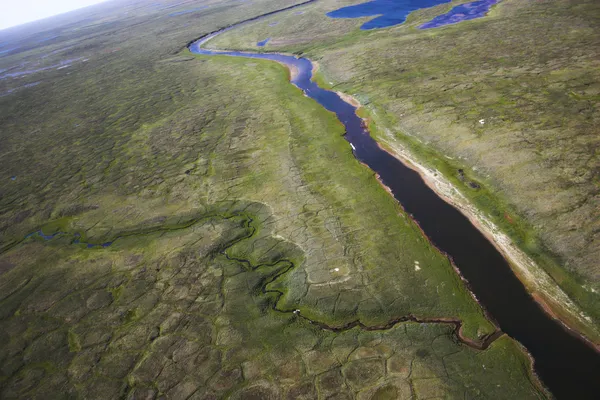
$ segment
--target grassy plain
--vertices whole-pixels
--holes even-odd
[[[256,60],[192,56],[182,48],[193,38],[248,17],[294,4],[290,2],[134,2],[113,2],[50,21],[1,32],[2,49],[13,48],[0,56],[0,162],[3,174],[0,186],[0,395],[4,398],[151,398],[163,395],[172,398],[405,398],[451,397],[534,398],[544,397],[530,373],[530,362],[515,342],[503,336],[483,351],[458,342],[454,324],[403,322],[377,330],[398,318],[461,320],[463,336],[478,343],[495,330],[444,257],[424,239],[416,226],[377,182],[372,173],[354,160],[338,120],[287,82],[287,71],[278,64]],[[59,233],[51,240],[26,235],[41,229],[46,234]],[[87,247],[84,243],[114,242],[110,247]],[[343,328],[357,320],[369,328]],[[46,69],[17,76],[4,75]],[[207,5],[199,11],[178,13]]]
[[[232,48],[256,48],[255,39],[272,37],[264,50],[296,52],[319,62],[321,83],[355,96],[365,107],[363,113],[371,122],[374,135],[408,148],[422,163],[440,171],[549,274],[554,281],[583,309],[591,323],[579,327],[597,341],[600,324],[600,244],[598,230],[600,224],[598,134],[599,80],[600,22],[597,2],[550,1],[528,2],[504,0],[483,18],[435,29],[419,30],[421,24],[464,0],[412,13],[405,24],[387,29],[361,32],[358,28],[366,19],[331,20],[324,14],[341,6],[339,2],[325,1],[307,7],[307,12],[300,16],[289,13],[227,33],[215,39],[210,46]]]
[[[272,235],[265,226],[272,217],[269,208],[259,203],[223,202],[213,209],[179,215],[128,229],[129,237],[116,240],[114,247],[103,250],[84,250],[59,239],[44,244],[33,240],[2,256],[22,260],[19,273],[11,273],[3,279],[3,346],[2,350],[3,398],[153,398],[160,394],[170,398],[298,399],[335,398],[385,399],[447,397],[540,398],[540,393],[527,379],[530,363],[508,337],[499,338],[484,352],[457,343],[450,325],[406,322],[382,331],[367,331],[357,327],[337,333],[324,329],[293,313],[274,310],[278,295],[267,284],[289,268],[289,261],[281,261],[282,252],[295,261],[303,252],[292,244]],[[262,264],[232,260],[241,253]]]

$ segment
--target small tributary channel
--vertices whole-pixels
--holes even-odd
[[[476,297],[503,331],[524,345],[535,359],[535,370],[545,384],[558,399],[600,399],[600,355],[590,346],[569,332],[544,312],[513,273],[506,260],[488,240],[463,214],[440,198],[434,191],[429,188],[418,174],[378,146],[356,113],[356,108],[343,100],[334,92],[320,88],[311,78],[313,65],[309,59],[273,53],[253,53],[229,51],[213,51],[202,48],[203,44],[220,33],[235,28],[239,24],[209,35],[191,44],[188,48],[194,53],[204,55],[221,55],[272,60],[282,63],[297,71],[291,81],[308,96],[336,115],[345,126],[346,132],[345,138],[352,144],[355,157],[375,171],[408,213],[412,214],[432,243],[451,257],[469,284]]]

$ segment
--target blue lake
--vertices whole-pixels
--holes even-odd
[[[419,29],[425,29],[434,28],[446,25],[453,24],[463,21],[478,18],[485,16],[491,7],[499,2],[501,0],[482,0],[460,5],[453,8],[447,13],[443,14],[420,26]]]
[[[375,0],[365,3],[344,7],[326,14],[328,16],[332,18],[355,18],[373,16],[377,17],[363,24],[360,29],[365,30],[388,27],[403,23],[408,15],[412,12],[419,9],[432,7],[441,4],[448,3],[452,0]]]
[[[267,38],[261,41],[257,42],[257,46],[260,47],[262,47],[266,45],[266,44],[270,39],[271,38]]]
[[[365,3],[344,7],[326,14],[328,16],[332,18],[356,18],[372,16],[377,17],[363,24],[360,29],[366,30],[393,26],[404,23],[406,18],[410,13],[419,9],[432,7],[439,4],[449,3],[452,0],[375,0]],[[443,14],[424,24],[419,27],[421,29],[429,29],[473,19],[485,16],[491,7],[501,1],[499,0],[480,0],[460,5],[453,8],[447,13]]]

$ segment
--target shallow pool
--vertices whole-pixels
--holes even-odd
[[[257,42],[257,46],[260,47],[264,47],[270,39],[271,38],[267,38],[261,41]]]
[[[428,29],[456,23],[467,20],[478,18],[485,16],[491,7],[499,2],[501,0],[480,0],[473,2],[459,5],[453,8],[447,13],[443,14],[420,26],[419,29]]]

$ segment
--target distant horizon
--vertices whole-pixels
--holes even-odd
[[[22,0],[0,7],[0,30],[3,30],[50,17],[60,15],[72,11],[108,1],[109,0],[60,0],[49,2],[46,0]]]

